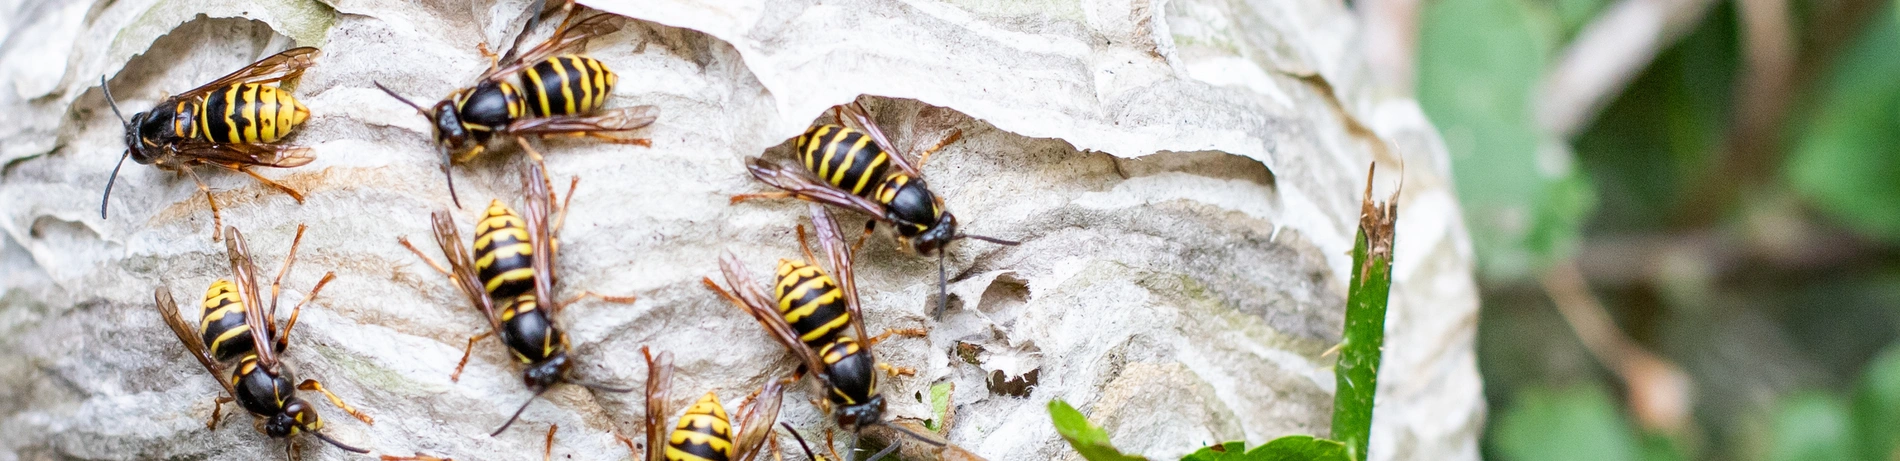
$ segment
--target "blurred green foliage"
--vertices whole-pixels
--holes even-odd
[[[1612,3],[1608,0],[1434,0],[1421,7],[1416,91],[1422,107],[1444,133],[1478,260],[1484,293],[1478,349],[1493,417],[1482,446],[1487,459],[1505,460],[1900,460],[1900,239],[1900,9],[1896,0],[1787,2],[1784,17],[1795,56],[1786,88],[1764,96],[1785,98],[1784,104],[1766,104],[1751,89],[1750,36],[1774,21],[1745,22],[1740,2],[1716,2],[1693,28],[1661,53],[1583,130],[1567,140],[1540,131],[1534,118],[1538,86],[1563,48]],[[1625,384],[1586,351],[1536,282],[1549,263],[1576,258],[1618,327],[1639,344],[1682,366],[1695,380],[1692,420],[1680,433],[1661,434],[1634,423]]]

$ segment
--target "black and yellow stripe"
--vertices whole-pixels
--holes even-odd
[[[869,355],[869,350],[852,337],[841,335],[832,342],[819,349],[819,357],[826,368],[829,399],[834,403],[846,406],[856,405],[871,402],[877,394],[876,378],[874,374],[875,362]]]
[[[727,414],[715,394],[709,391],[689,408],[681,418],[674,431],[670,433],[665,451],[665,458],[670,461],[730,461],[735,457],[731,424]]]
[[[188,129],[175,121],[173,131],[181,137],[206,140],[219,143],[236,144],[271,143],[289,135],[294,128],[305,121],[309,114],[308,110],[287,91],[263,84],[241,83],[210,91],[195,110],[195,120]]]
[[[507,334],[503,339],[517,359],[525,364],[532,364],[564,352],[565,344],[561,343],[562,336],[548,319],[546,311],[540,309],[535,294],[527,293],[515,297],[498,312],[497,316]]]
[[[535,273],[531,263],[534,249],[523,218],[499,200],[493,200],[475,229],[474,252],[477,256],[475,263],[478,277],[491,299],[507,300],[533,289]]]
[[[228,361],[254,351],[254,343],[247,321],[243,299],[235,284],[227,279],[219,279],[212,283],[203,298],[199,333],[212,356],[220,361]]]
[[[844,191],[876,201],[890,176],[909,176],[901,171],[893,170],[889,154],[883,151],[872,138],[861,132],[843,126],[826,124],[813,127],[796,140],[797,156],[802,165],[828,183]]]
[[[851,319],[843,291],[835,281],[818,267],[802,261],[781,260],[777,270],[775,297],[780,315],[799,333],[801,341],[814,349],[828,344],[850,325]]]
[[[618,77],[598,60],[588,57],[568,54],[549,58],[521,72],[521,77],[531,114],[536,117],[582,114],[598,110],[604,106]]]

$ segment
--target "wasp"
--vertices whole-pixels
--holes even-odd
[[[525,201],[522,214],[494,199],[475,227],[474,254],[468,251],[448,210],[440,210],[431,215],[436,240],[449,265],[445,268],[411,244],[405,236],[398,241],[440,273],[448,277],[490,324],[491,330],[470,338],[463,356],[451,378],[457,381],[477,341],[497,335],[518,361],[525,365],[523,381],[534,395],[490,436],[504,432],[534,399],[562,381],[605,392],[628,392],[632,390],[578,380],[571,376],[568,337],[553,320],[564,307],[587,297],[598,297],[611,302],[634,303],[634,296],[615,297],[586,292],[557,303],[553,297],[556,274],[555,236],[564,221],[568,203],[564,200],[556,212],[546,173],[539,162],[529,162],[522,176]],[[574,177],[565,198],[570,201],[580,178]]]
[[[775,283],[775,297],[767,297],[736,257],[728,252],[721,260],[721,269],[726,282],[724,289],[708,277],[701,283],[759,321],[769,334],[801,360],[802,369],[811,372],[827,397],[825,405],[841,427],[855,432],[867,426],[884,425],[908,434],[910,430],[885,424],[883,414],[886,404],[877,387],[877,370],[896,375],[914,374],[914,370],[878,363],[870,347],[894,334],[921,336],[926,332],[915,329],[893,329],[874,337],[866,335],[852,269],[852,252],[825,206],[810,204],[813,227],[832,267],[829,274],[811,262],[781,261]],[[807,261],[817,261],[806,242],[802,225],[797,232]],[[917,434],[910,434],[919,440],[938,446],[943,444]],[[847,325],[853,335],[842,334]]]
[[[734,196],[731,201],[735,203],[749,199],[790,197],[858,211],[874,217],[867,224],[867,233],[879,222],[894,228],[899,243],[923,256],[937,255],[939,259],[939,316],[947,304],[944,248],[952,241],[967,238],[1014,246],[1020,242],[957,232],[957,220],[924,182],[920,169],[932,153],[961,138],[961,130],[953,130],[930,147],[921,150],[914,164],[892,144],[862,106],[855,103],[835,107],[834,123],[813,126],[793,142],[794,156],[803,171],[793,171],[793,167],[755,157],[748,161],[748,170],[756,179],[782,191]],[[852,119],[860,128],[845,127],[844,117]]]
[[[300,225],[290,252],[271,287],[271,301],[268,308],[259,300],[254,264],[242,235],[234,228],[228,228],[226,242],[233,277],[214,281],[201,304],[203,308],[199,325],[194,329],[180,315],[168,289],[161,287],[155,291],[155,303],[162,318],[187,349],[226,390],[216,401],[208,428],[215,430],[222,412],[222,405],[233,401],[259,419],[259,431],[273,438],[286,438],[305,432],[343,450],[359,453],[369,452],[340,442],[321,432],[324,424],[312,405],[298,396],[296,390],[319,391],[340,409],[367,424],[373,424],[373,419],[345,403],[315,380],[307,380],[295,385],[287,370],[280,369],[280,356],[287,348],[289,335],[303,306],[313,300],[326,284],[334,278],[334,273],[327,273],[291,311],[289,319],[279,329],[275,319],[280,282],[295,261],[296,248],[306,228]],[[295,459],[295,442],[286,446],[288,457]],[[237,361],[227,380],[224,364]]]
[[[783,386],[777,381],[769,381],[742,404],[736,414],[737,427],[714,392],[707,392],[686,410],[672,431],[665,431],[667,419],[672,412],[667,405],[673,371],[671,352],[661,352],[657,356],[643,346],[642,351],[649,369],[646,387],[646,460],[651,461],[741,461],[762,459],[768,451],[760,449],[772,434],[782,400]]]
[[[494,62],[473,87],[459,89],[427,110],[377,82],[376,86],[431,120],[435,139],[446,159],[442,167],[453,201],[460,206],[448,167],[471,160],[488,149],[497,137],[511,137],[525,147],[524,137],[544,137],[558,135],[586,136],[621,144],[650,146],[650,139],[625,137],[609,134],[637,130],[656,121],[659,109],[650,105],[604,110],[618,76],[597,59],[568,52],[593,37],[613,32],[605,12],[575,20],[578,11],[569,2],[568,13],[545,42],[517,56],[514,47]],[[524,37],[535,25],[536,14],[522,32]]]
[[[151,110],[134,114],[129,121],[123,116],[102,75],[101,81],[107,102],[124,127],[126,149],[111,174],[102,197],[101,218],[105,220],[110,193],[119,170],[128,156],[138,163],[189,175],[206,196],[214,218],[213,236],[215,240],[222,225],[219,209],[208,186],[191,169],[198,165],[212,165],[245,173],[303,203],[301,192],[257,174],[251,167],[293,168],[315,160],[310,149],[277,144],[310,116],[307,108],[284,89],[272,84],[297,78],[314,63],[321,51],[311,47],[298,47],[281,52],[199,87],[166,99]]]

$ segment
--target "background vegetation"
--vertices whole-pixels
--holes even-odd
[[[1374,65],[1388,78],[1412,89],[1446,138],[1478,255],[1484,298],[1478,348],[1492,415],[1482,443],[1485,457],[1494,460],[1900,459],[1900,350],[1895,341],[1900,319],[1900,16],[1887,0],[1390,0],[1361,2],[1371,28],[1416,26],[1391,43],[1415,53],[1414,67]]]

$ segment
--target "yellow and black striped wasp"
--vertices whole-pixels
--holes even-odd
[[[930,147],[922,149],[915,165],[892,144],[863,107],[855,103],[835,107],[834,124],[814,125],[794,141],[794,156],[803,171],[755,157],[748,161],[748,169],[754,177],[782,192],[738,195],[732,198],[733,203],[749,199],[790,197],[855,210],[875,218],[867,224],[867,231],[879,221],[893,228],[900,243],[923,256],[938,255],[940,264],[938,316],[947,305],[947,276],[943,267],[945,247],[954,240],[969,238],[1005,245],[1017,245],[1015,241],[957,232],[957,219],[945,208],[941,198],[930,191],[923,179],[920,168],[933,152],[959,139],[962,131],[954,129]],[[847,116],[861,128],[855,129],[843,125]]]
[[[734,418],[730,418],[715,392],[707,392],[685,411],[672,431],[665,431],[666,421],[671,412],[666,403],[670,395],[670,382],[673,371],[671,352],[661,352],[657,357],[645,348],[641,348],[649,369],[646,393],[646,460],[651,461],[738,461],[763,460],[767,450],[760,450],[771,437],[782,400],[783,386],[777,381],[768,382],[741,405]]]
[[[721,269],[727,285],[724,289],[707,277],[702,283],[760,322],[767,332],[801,360],[801,369],[815,375],[822,392],[839,426],[854,432],[868,426],[884,424],[885,401],[877,389],[877,370],[905,376],[915,371],[877,362],[870,347],[893,334],[920,336],[923,330],[893,329],[871,338],[865,332],[852,269],[852,254],[835,221],[822,205],[810,204],[813,227],[831,265],[835,278],[813,264],[782,260],[774,283],[776,296],[768,298],[735,255],[728,253],[721,259]],[[805,231],[801,225],[797,232],[808,261],[818,261],[805,243]],[[914,433],[913,438],[934,445],[942,444]],[[888,426],[900,432],[911,432],[898,426]],[[847,324],[854,334],[843,334]]]
[[[611,135],[645,127],[657,120],[658,108],[650,105],[604,110],[618,77],[599,60],[569,52],[590,38],[614,31],[604,12],[575,20],[580,13],[570,0],[565,7],[568,13],[549,38],[538,46],[517,55],[515,49],[538,21],[538,14],[531,19],[507,54],[496,60],[473,87],[459,89],[445,99],[426,109],[376,82],[377,87],[416,110],[432,122],[436,142],[442,147],[446,162],[442,166],[452,197],[459,207],[449,166],[467,161],[486,151],[497,136],[510,137],[525,147],[524,137],[543,137],[559,135],[589,136],[615,143],[649,146],[651,140]]]
[[[359,453],[369,452],[340,442],[322,433],[323,423],[312,405],[296,395],[296,390],[312,390],[320,392],[339,408],[368,424],[373,424],[373,419],[348,405],[315,380],[306,380],[294,386],[287,370],[281,369],[280,355],[287,348],[289,335],[303,306],[312,300],[335,275],[328,272],[292,310],[289,318],[279,330],[275,320],[280,282],[294,262],[297,244],[303,235],[304,227],[300,225],[290,253],[271,287],[271,300],[268,309],[260,302],[254,265],[243,237],[235,228],[227,228],[226,244],[233,277],[214,281],[202,302],[203,312],[199,326],[193,329],[180,315],[168,289],[161,287],[155,291],[155,302],[162,318],[190,352],[224,388],[225,394],[218,398],[208,427],[215,430],[224,403],[233,401],[259,419],[259,431],[273,438],[285,438],[307,432],[343,450]],[[228,379],[223,363],[238,361]],[[290,458],[296,459],[294,441],[285,447]]]
[[[311,47],[299,47],[280,52],[207,84],[164,100],[151,110],[134,114],[129,121],[122,115],[102,75],[101,81],[107,102],[123,123],[126,150],[111,174],[102,197],[101,218],[105,219],[110,195],[117,174],[127,156],[139,163],[190,176],[208,199],[214,219],[214,240],[222,226],[220,212],[208,186],[191,169],[198,165],[212,165],[244,173],[287,194],[302,204],[302,193],[251,171],[252,167],[293,168],[314,161],[310,149],[277,144],[309,116],[309,110],[284,89],[271,84],[295,79],[314,64],[321,51]]]
[[[558,303],[553,298],[556,275],[555,236],[564,221],[568,206],[564,201],[552,223],[549,217],[554,203],[547,178],[539,162],[529,162],[522,176],[524,193],[523,213],[518,214],[499,200],[494,200],[476,226],[473,255],[466,248],[448,210],[439,210],[432,215],[435,238],[449,265],[446,269],[402,237],[398,241],[440,273],[448,277],[490,324],[491,331],[470,338],[452,379],[458,379],[476,341],[496,335],[526,367],[522,376],[536,398],[556,384],[564,382],[606,392],[629,392],[633,390],[580,381],[570,375],[568,336],[555,324],[555,317],[567,305],[587,297],[598,297],[612,302],[631,303],[635,298],[603,296],[588,291]],[[505,431],[534,399],[530,398],[492,436]],[[574,177],[565,199],[571,199],[579,178]]]

